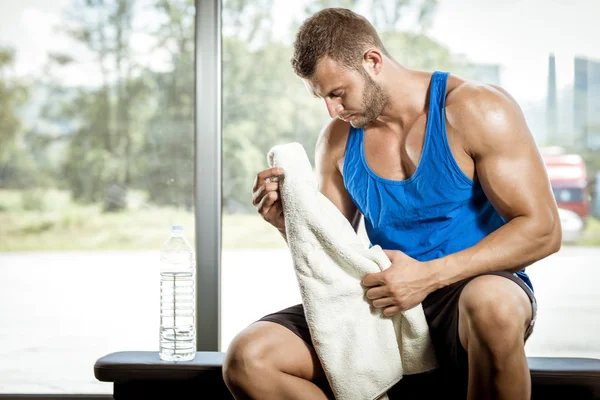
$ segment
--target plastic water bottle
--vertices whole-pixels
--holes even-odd
[[[194,250],[183,234],[183,227],[175,224],[171,229],[171,235],[161,249],[161,263],[160,272],[161,276],[160,291],[160,332],[159,355],[162,360],[169,361],[184,361],[194,359],[196,352],[195,305],[195,263]]]

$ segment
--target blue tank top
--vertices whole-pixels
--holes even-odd
[[[390,180],[377,175],[368,166],[364,151],[364,128],[350,128],[346,147],[343,168],[344,185],[357,208],[364,217],[365,226],[371,245],[378,245],[385,249],[397,249],[420,261],[429,261],[463,250],[476,244],[483,238],[506,223],[487,198],[481,186],[465,175],[455,161],[447,140],[444,111],[448,73],[436,71],[431,76],[429,106],[423,150],[417,168],[412,176],[404,180]],[[533,290],[531,283],[524,269],[516,274]]]

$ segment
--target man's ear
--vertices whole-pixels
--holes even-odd
[[[383,63],[383,59],[384,61],[383,55],[379,49],[375,48],[371,48],[364,53],[363,58],[363,66],[367,72],[372,73],[376,75],[380,73]]]

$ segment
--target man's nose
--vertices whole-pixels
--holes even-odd
[[[333,118],[337,117],[343,110],[343,107],[339,100],[335,100],[328,98],[325,99],[325,100],[330,117]]]

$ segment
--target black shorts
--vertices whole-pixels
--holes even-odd
[[[425,316],[429,326],[433,345],[441,370],[445,374],[452,376],[452,382],[462,391],[466,393],[467,363],[467,354],[460,342],[458,331],[458,304],[460,292],[473,277],[455,283],[438,290],[428,295],[422,304]],[[262,317],[259,321],[269,321],[277,323],[287,328],[306,342],[309,346],[313,347],[308,326],[304,314],[303,306],[299,304]],[[537,313],[537,304],[533,292],[522,279],[512,273],[500,271],[486,273],[481,275],[495,275],[502,276],[515,282],[526,292],[532,304],[533,316],[531,323],[526,331],[524,340],[527,340],[532,333]],[[437,371],[431,373],[441,373]]]

